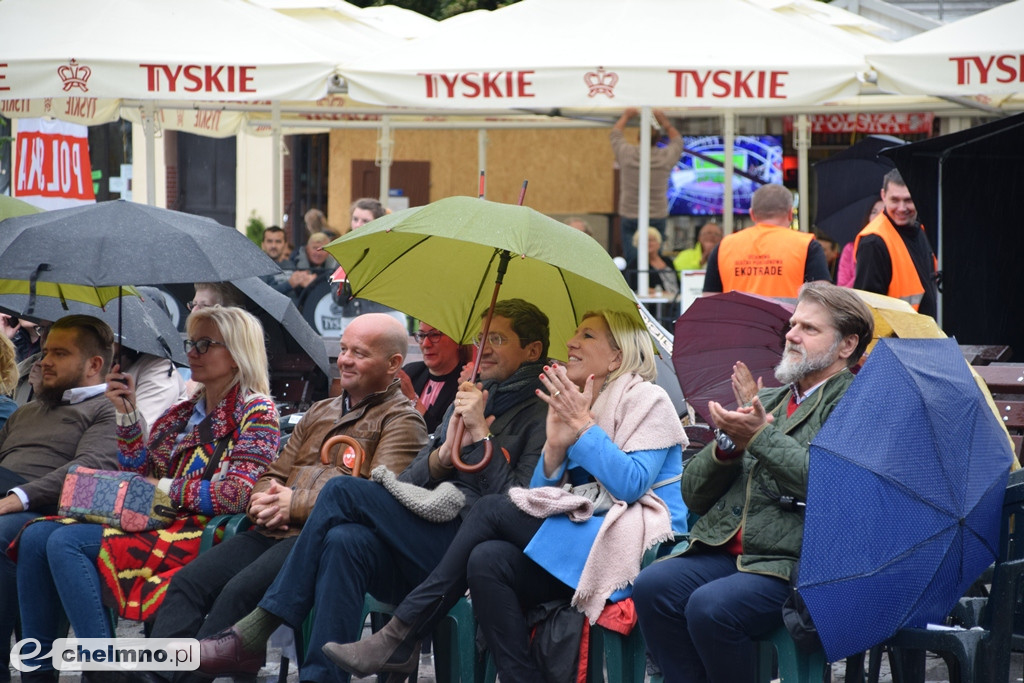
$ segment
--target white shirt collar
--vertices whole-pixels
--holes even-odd
[[[76,404],[100,394],[104,393],[106,389],[106,383],[102,384],[82,387],[76,387],[65,391],[61,399],[68,404]]]

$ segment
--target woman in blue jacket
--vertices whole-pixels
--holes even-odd
[[[592,564],[587,559],[603,524],[606,538],[642,537],[651,541],[686,530],[685,511],[678,482],[681,471],[681,450],[687,441],[669,396],[652,381],[656,374],[651,337],[639,324],[621,313],[603,311],[585,314],[568,346],[568,364],[546,366],[541,379],[547,391],[537,393],[548,405],[545,449],[532,478],[530,490],[514,489],[507,495],[488,495],[476,503],[437,569],[401,602],[388,626],[370,638],[353,644],[328,643],[323,650],[339,667],[363,677],[378,672],[412,672],[418,660],[418,642],[470,588],[474,609],[503,682],[544,680],[529,654],[528,630],[522,607],[575,596],[574,603],[594,621],[607,599],[627,598],[644,549],[639,545],[627,552],[618,546],[610,553],[606,545]],[[573,522],[563,513],[581,500],[554,487],[597,481],[616,501],[607,513]],[[629,533],[617,535],[608,529],[613,523]]]

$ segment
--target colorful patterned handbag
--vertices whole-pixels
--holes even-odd
[[[167,494],[135,472],[97,470],[75,464],[70,467],[66,476],[60,498],[58,514],[82,521],[103,524],[129,532],[139,532],[165,528],[178,516],[171,504]]]

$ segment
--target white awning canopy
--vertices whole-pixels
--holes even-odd
[[[1024,92],[1024,0],[1018,0],[951,23],[901,41],[882,51],[873,51],[867,55],[867,60],[877,73],[878,84],[883,90],[908,95],[961,96],[979,96],[1002,97]]]

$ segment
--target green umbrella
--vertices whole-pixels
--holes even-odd
[[[482,335],[488,333],[493,307],[500,294],[502,299],[521,298],[539,307],[549,317],[551,357],[567,360],[565,344],[586,312],[598,309],[618,310],[634,317],[638,326],[644,326],[633,295],[612,259],[593,238],[528,208],[465,197],[452,197],[377,219],[325,247],[344,268],[353,296],[382,303],[426,322],[462,344],[473,341],[485,313]],[[473,466],[462,462],[456,448],[452,463],[463,472],[478,472],[489,463],[491,452],[488,440],[482,460]],[[457,426],[456,443],[461,439],[461,421]],[[477,374],[479,355],[472,373]]]
[[[325,247],[343,266],[354,297],[377,301],[427,323],[463,344],[473,342],[479,330],[481,317],[489,308],[496,282],[501,282],[500,299],[520,298],[535,304],[550,318],[550,353],[553,358],[566,360],[565,342],[572,336],[585,311],[607,309],[625,312],[643,326],[638,306],[620,271],[600,244],[591,237],[527,207],[498,203],[470,197],[452,197],[387,215],[341,237]],[[507,274],[499,281],[499,263],[507,261]]]
[[[0,221],[12,217],[38,213],[43,211],[35,206],[26,202],[6,195],[0,195]]]

